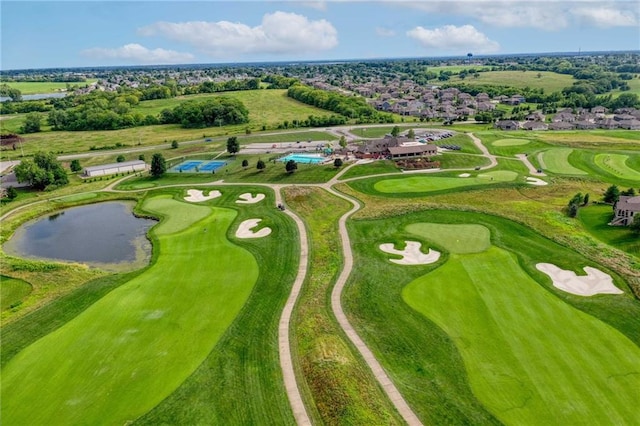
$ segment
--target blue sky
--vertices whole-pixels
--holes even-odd
[[[32,68],[120,65],[357,59],[405,57],[422,57],[493,54],[640,49],[640,8],[637,0],[596,1],[592,0],[562,1],[483,0],[361,1],[340,0],[318,1],[210,1],[189,2],[161,1],[2,1],[0,5],[1,23],[0,68],[4,70]]]

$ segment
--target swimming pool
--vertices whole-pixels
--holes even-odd
[[[278,160],[282,162],[286,162],[293,159],[296,163],[307,164],[318,164],[323,162],[327,159],[324,157],[319,155],[305,154],[290,154]]]
[[[227,164],[225,161],[216,161],[194,160],[187,160],[172,167],[167,171],[175,173],[183,172],[196,173],[211,173]]]

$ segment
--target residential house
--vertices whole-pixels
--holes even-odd
[[[548,125],[542,122],[538,121],[526,121],[521,127],[525,130],[537,131],[535,130],[546,130],[548,129]]]
[[[596,129],[597,125],[593,122],[589,121],[583,121],[585,120],[581,121],[577,121],[574,123],[576,128],[580,130],[589,130]]]
[[[437,146],[433,144],[422,144],[418,145],[403,146],[391,147],[389,149],[389,153],[392,159],[412,158],[419,157],[432,156],[437,155]]]
[[[545,119],[545,115],[538,111],[536,111],[530,114],[525,117],[525,120],[530,121],[544,121]]]
[[[565,122],[562,121],[558,122],[553,122],[549,124],[548,129],[551,130],[571,130],[575,129],[575,126],[573,122]]]
[[[640,196],[620,196],[619,200],[615,203],[614,208],[615,214],[613,219],[610,224],[613,225],[617,225],[626,226],[631,224],[635,215],[640,212]]]
[[[640,130],[640,120],[632,119],[632,120],[619,121],[619,127],[624,129],[633,130]]]
[[[607,118],[599,120],[596,123],[598,128],[610,130],[615,129],[619,127],[619,123],[616,121],[610,118]]]
[[[501,130],[518,130],[519,128],[519,124],[517,121],[511,120],[499,120],[494,124],[494,128],[497,128]]]

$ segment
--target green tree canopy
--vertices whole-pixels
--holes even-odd
[[[633,220],[629,226],[629,229],[633,232],[637,234],[640,234],[640,214],[635,214]]]
[[[79,160],[77,159],[75,159],[71,161],[70,166],[71,171],[75,173],[80,172],[82,169],[82,167]]]
[[[152,157],[151,166],[150,172],[153,177],[159,177],[163,175],[167,170],[166,161],[164,157],[161,153],[154,153]]]
[[[42,120],[41,115],[35,112],[26,114],[24,122],[22,128],[22,133],[36,133],[41,131],[41,124]]]
[[[259,171],[263,171],[266,167],[266,165],[264,161],[260,159],[257,162],[256,167]]]
[[[609,203],[615,203],[619,200],[620,192],[617,186],[615,185],[610,185],[612,186],[608,187],[604,194],[603,198],[604,202]]]
[[[297,169],[297,163],[293,160],[289,160],[285,165],[286,172],[290,174],[296,171]]]
[[[35,188],[41,190],[67,184],[68,182],[68,177],[64,169],[53,153],[37,152],[32,160],[27,159],[22,161],[19,165],[15,167],[15,172],[18,182],[27,182]]]
[[[340,158],[336,158],[334,161],[334,167],[339,168],[343,165],[343,160]]]
[[[235,154],[239,152],[240,146],[237,137],[233,136],[234,137],[229,137],[227,140],[227,151],[231,154]]]

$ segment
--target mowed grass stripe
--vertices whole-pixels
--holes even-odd
[[[594,158],[594,163],[603,170],[622,179],[640,181],[640,171],[633,169],[626,164],[630,156],[622,154],[596,154]]]
[[[182,228],[166,227],[158,238],[160,254],[155,265],[131,281],[108,294],[69,323],[25,349],[6,365],[2,372],[2,420],[8,424],[123,424],[135,419],[155,406],[180,385],[206,357],[242,307],[256,282],[258,270],[256,261],[247,251],[230,243],[224,236],[237,214],[232,210],[211,207],[208,218]],[[188,213],[191,208],[197,221],[199,210],[208,208],[160,198],[148,200],[143,206],[160,212],[167,218]],[[33,401],[38,401],[38,410],[33,410]]]
[[[30,284],[22,280],[4,276],[0,276],[0,309],[4,310],[21,301],[33,290]]]
[[[449,189],[508,182],[515,181],[518,175],[516,172],[508,171],[493,171],[486,173],[476,175],[478,176],[465,178],[457,177],[415,176],[391,179],[380,180],[374,184],[374,189],[382,193],[411,193],[436,191]]]
[[[542,288],[521,269],[514,255],[496,246],[485,252],[471,255],[453,255],[443,267],[412,282],[403,290],[403,298],[408,304],[444,329],[455,342],[465,361],[472,389],[485,406],[506,424],[583,424],[587,421],[597,424],[630,424],[640,422],[640,414],[635,408],[635,395],[640,387],[640,375],[637,367],[640,363],[640,349],[617,330],[570,306]],[[465,315],[460,315],[459,306],[464,306]]]
[[[586,172],[571,165],[569,161],[569,156],[574,150],[570,148],[554,148],[543,152],[542,157],[546,170],[553,173],[571,175],[586,175]]]

